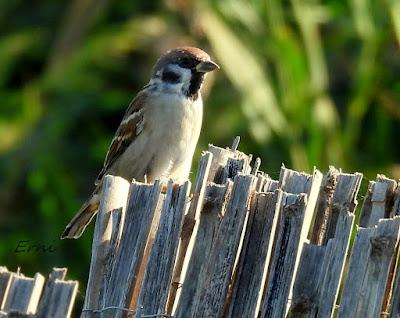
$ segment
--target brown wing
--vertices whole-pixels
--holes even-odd
[[[147,96],[147,94],[143,91],[134,98],[130,104],[112,141],[106,156],[103,168],[99,174],[95,182],[95,185],[98,185],[103,177],[114,163],[128,147],[136,138],[141,132],[143,128],[143,110]]]

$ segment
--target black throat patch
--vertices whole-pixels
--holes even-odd
[[[195,71],[196,70],[192,70],[192,73],[189,88],[186,92],[186,96],[191,99],[196,100],[198,97],[200,88],[202,83],[203,83],[204,77],[204,73],[200,73]]]

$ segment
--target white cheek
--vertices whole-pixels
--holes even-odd
[[[188,90],[189,88],[192,74],[190,69],[182,68],[176,65],[172,65],[174,66],[169,66],[170,70],[172,68],[176,73],[180,75],[180,81],[177,83],[169,83],[161,81],[161,71],[157,73],[157,77],[150,79],[149,85],[158,87],[157,91],[165,93],[174,94],[176,93],[179,94]]]
[[[191,70],[185,69],[184,69],[181,76],[182,78],[181,84],[182,83],[181,87],[181,91],[188,91],[189,89],[191,79],[192,73],[191,75]]]

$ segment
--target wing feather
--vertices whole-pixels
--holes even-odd
[[[98,185],[103,177],[115,162],[124,152],[129,146],[140,134],[143,129],[144,122],[143,119],[143,112],[147,94],[142,91],[131,102],[111,143],[105,159],[104,165],[95,182],[95,185]]]

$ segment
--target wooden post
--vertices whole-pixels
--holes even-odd
[[[175,314],[175,318],[188,318],[193,317],[194,312],[198,305],[200,291],[206,279],[206,267],[209,261],[211,249],[216,237],[222,216],[224,215],[225,205],[230,195],[233,183],[229,182],[224,185],[210,184],[207,188],[204,200],[204,204],[201,212],[199,225],[192,253],[190,259],[186,276],[182,286],[182,291]]]
[[[307,193],[307,204],[303,222],[302,224],[300,240],[300,250],[301,250],[303,243],[307,241],[307,237],[309,232],[314,213],[323,176],[319,170],[315,169],[312,175],[296,171],[282,167],[279,180],[279,188],[288,193],[296,194]],[[299,261],[300,253],[298,253],[297,256],[295,270]]]
[[[225,299],[229,284],[238,248],[250,198],[255,185],[255,178],[251,175],[237,175],[234,180],[234,184],[231,197],[224,216],[218,230],[217,236],[213,245],[209,260],[205,273],[205,281],[199,294],[199,299],[198,306],[195,311],[194,317],[220,317],[224,309]]]
[[[390,317],[400,317],[400,266],[395,266],[393,270],[393,275],[395,276],[393,280],[393,289],[392,293],[389,298],[390,312]],[[392,207],[391,217],[398,215],[400,215],[400,184],[398,183],[395,193],[394,200],[393,209]],[[395,265],[398,265],[399,259],[399,255],[400,251],[398,251],[396,261],[397,261]],[[397,247],[398,250],[400,250],[400,243]]]
[[[209,145],[209,150],[203,156],[200,163],[197,177],[195,189],[193,193],[193,200],[191,203],[188,214],[185,218],[182,233],[177,262],[175,266],[173,284],[169,297],[167,309],[167,313],[171,315],[178,287],[180,284],[180,279],[185,259],[188,260],[191,252],[188,248],[192,234],[195,230],[195,225],[198,219],[202,201],[199,195],[203,195],[207,180],[212,181],[216,183],[223,184],[229,179],[233,179],[238,173],[249,173],[251,169],[250,167],[251,157],[237,150],[240,141],[240,137],[236,137],[233,142],[231,148],[224,149],[213,145]]]
[[[307,203],[307,195],[303,193],[299,194],[292,194],[284,193],[282,198],[277,229],[275,247],[270,266],[270,272],[266,286],[266,292],[264,300],[261,310],[261,317],[265,318],[270,317],[284,317],[286,314],[287,303],[291,288],[293,278],[293,274],[295,270],[296,256],[298,252],[302,227],[304,220]]]
[[[10,286],[12,281],[13,273],[9,272],[6,267],[0,267],[0,310],[4,309],[5,301],[6,297],[9,291]]]
[[[165,314],[167,299],[172,278],[173,268],[185,211],[190,188],[189,180],[182,185],[173,189],[173,184],[171,180],[168,184],[167,194],[164,203],[159,226],[155,240],[146,269],[138,302],[138,306],[143,308],[143,315]]]
[[[369,183],[367,196],[366,197],[361,213],[359,225],[362,227],[370,227],[376,225],[380,219],[390,217],[390,213],[392,208],[395,191],[397,184],[395,180],[389,179],[382,175],[378,175],[376,182],[372,181]]]
[[[310,243],[317,245],[321,245],[326,244],[325,240],[331,213],[333,197],[335,191],[337,187],[338,177],[339,171],[332,166],[330,166],[328,172],[324,175],[319,193],[318,200],[316,208],[314,225],[313,226],[313,231],[311,234]]]
[[[372,181],[369,183],[368,192],[364,202],[364,205],[361,212],[360,221],[360,226],[365,227],[371,227],[376,225],[380,219],[389,218],[397,214],[399,198],[398,199],[399,192],[396,181],[385,177],[384,175],[377,175],[376,181]],[[393,287],[395,284],[394,277],[397,267],[397,257],[394,257],[388,276],[387,286],[386,286],[384,299],[382,307],[382,311],[386,312],[389,311],[390,299],[392,295]],[[398,256],[400,247],[397,247],[397,252],[394,254]]]
[[[66,318],[70,317],[78,286],[78,281],[64,281],[66,269],[54,268],[47,283],[43,294],[44,279],[43,275],[37,273],[34,278],[25,277],[18,272],[16,273],[9,272],[5,267],[0,267],[0,281],[4,282],[3,278],[7,277],[7,288],[3,289],[0,299],[0,317],[16,317],[27,318],[31,317],[40,318],[54,318],[52,317]]]
[[[51,306],[51,294],[53,291],[56,279],[60,280],[64,280],[65,277],[67,272],[67,268],[53,268],[53,271],[50,273],[49,278],[44,289],[43,295],[38,308],[38,312],[37,317],[40,318],[46,317],[43,313],[43,309],[49,306]]]
[[[119,246],[113,258],[113,265],[110,271],[109,278],[105,295],[102,300],[100,308],[112,306],[123,308],[129,308],[132,290],[143,253],[154,215],[158,205],[161,188],[160,182],[156,181],[154,185],[150,185],[137,182],[133,182],[130,189],[128,206],[122,234]],[[103,317],[123,317],[125,314],[124,310],[116,309],[103,312]]]
[[[208,174],[209,172],[213,155],[209,152],[205,152],[202,156],[199,165],[198,173],[197,174],[193,193],[188,212],[185,217],[181,235],[181,240],[180,242],[177,260],[174,271],[170,293],[167,306],[167,314],[171,314],[173,309],[174,304],[178,288],[181,284],[180,280],[185,259],[188,255],[188,247],[197,221],[203,204],[204,195],[207,183]]]
[[[213,158],[210,169],[208,177],[208,181],[214,182],[220,184],[224,184],[228,178],[233,179],[240,172],[244,174],[249,174],[251,170],[250,164],[252,157],[245,154],[239,151],[237,151],[235,147],[229,148],[224,149],[213,145],[209,145],[208,151],[213,154]]]
[[[393,207],[391,212],[390,217],[397,216],[395,215],[400,215],[400,184],[398,181],[396,190],[395,190]]]
[[[360,228],[358,229],[351,255],[348,274],[341,299],[338,317],[343,318],[351,317],[360,318],[379,317],[384,299],[385,291],[390,268],[396,249],[399,240],[400,220],[400,215],[392,219],[383,219],[378,222],[378,225],[371,228]]]
[[[81,316],[83,318],[88,318],[93,316],[90,310],[95,309],[99,309],[102,305],[102,300],[105,293],[107,277],[107,265],[114,251],[116,240],[111,237],[119,235],[119,229],[116,229],[112,221],[115,218],[111,216],[116,213],[120,214],[124,213],[127,199],[127,194],[129,190],[129,183],[121,177],[117,177],[106,175],[103,182],[103,187],[99,210],[96,220],[95,229],[93,238],[91,263],[84,305],[84,310]],[[122,214],[119,219],[123,219]]]
[[[262,294],[259,290],[263,290],[272,248],[272,245],[282,197],[282,190],[276,190],[275,192],[261,193],[256,193],[252,200],[245,238],[239,262],[238,278],[233,292],[232,299],[227,317],[257,317]]]
[[[54,268],[48,280],[42,297],[39,306],[38,312],[35,318],[54,318],[52,317],[68,318],[71,316],[72,310],[77,292],[78,288],[78,281],[64,281],[67,270],[66,268]]]
[[[257,181],[255,189],[256,192],[272,192],[278,189],[279,185],[279,181],[271,179],[269,176],[260,171],[258,171],[256,175],[257,177]]]
[[[12,279],[8,291],[4,298],[1,310],[7,312],[16,312],[31,315],[36,314],[45,279],[44,276],[39,273],[35,274],[34,278],[25,277],[21,274],[16,274],[14,273],[11,275]]]
[[[323,176],[316,168],[311,176],[303,172],[302,173],[282,167],[279,180],[279,188],[288,193],[296,195],[304,194],[305,195],[297,198],[286,195],[288,202],[282,201],[283,206],[280,213],[284,213],[288,215],[279,216],[275,237],[275,243],[273,250],[272,262],[270,266],[271,275],[268,279],[267,289],[264,293],[262,311],[267,317],[278,317],[285,315],[290,305],[286,303],[291,297],[291,293],[298,266],[300,259],[303,244],[308,241],[307,237],[311,224]],[[280,257],[284,257],[288,265],[284,269],[280,268]],[[272,316],[271,305],[278,306]],[[292,204],[296,213],[290,213]],[[304,211],[299,209],[304,201]],[[272,272],[274,268],[277,276],[274,278]],[[285,241],[289,235],[291,238],[290,242]],[[282,306],[288,306],[282,313]],[[279,291],[275,290],[275,286],[279,286]],[[279,294],[279,299],[272,299]],[[273,297],[268,300],[267,297]]]
[[[305,243],[302,254],[293,290],[292,301],[289,316],[298,318],[317,317],[323,318],[332,316],[338,292],[348,247],[352,227],[354,220],[354,213],[357,202],[356,198],[362,179],[362,175],[358,173],[354,174],[343,174],[331,166],[325,178],[326,182],[321,186],[317,214],[324,218],[324,222],[315,222],[314,237],[318,238],[317,243],[324,243],[323,246]],[[327,238],[330,232],[335,232],[331,237]]]

